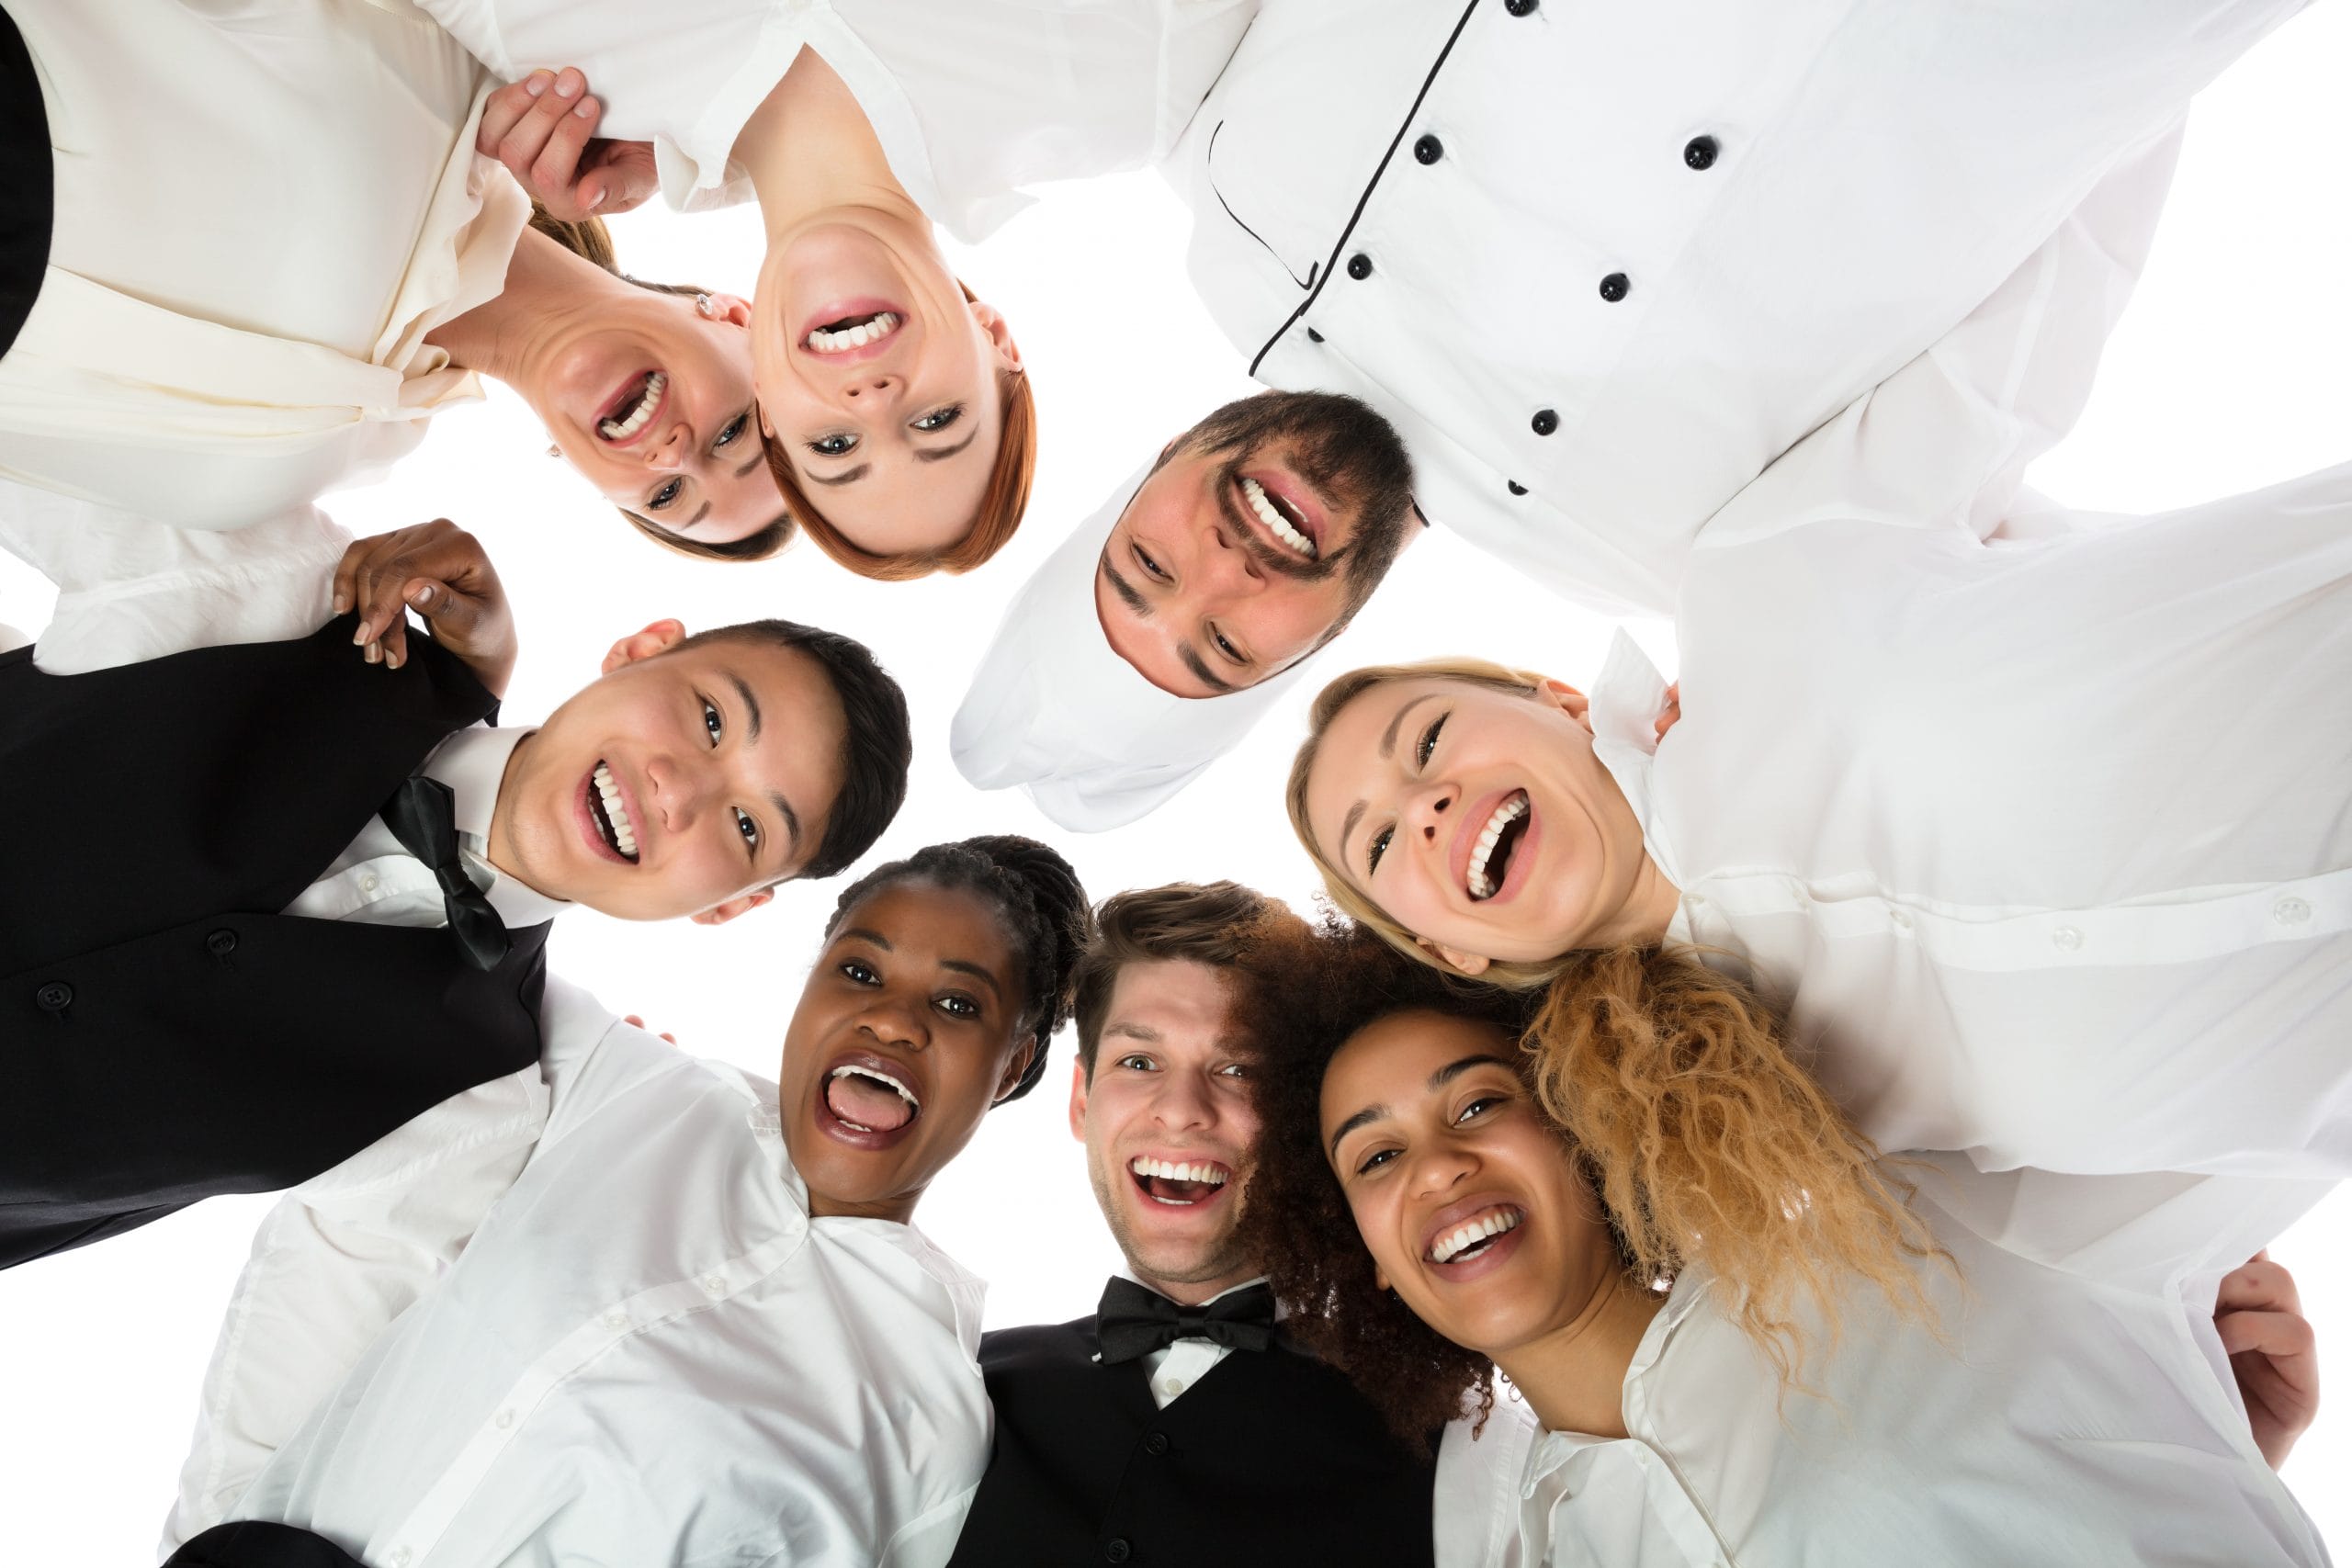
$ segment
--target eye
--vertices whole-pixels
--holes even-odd
[[[1432,753],[1440,734],[1450,716],[1450,713],[1439,715],[1423,732],[1416,747],[1417,764],[1426,766]]]
[[[1383,829],[1371,840],[1368,849],[1367,874],[1375,874],[1382,858],[1392,839],[1394,829]]]
[[[737,807],[734,814],[738,829],[752,854],[756,855],[762,840],[762,836],[757,822]]]
[[[1247,665],[1248,660],[1219,629],[1211,625],[1209,628],[1210,638],[1215,647],[1227,658],[1237,665]]]
[[[878,986],[881,981],[880,976],[871,965],[860,959],[852,958],[842,962],[838,966],[839,973],[854,984],[862,987]]]
[[[981,1017],[981,1008],[971,997],[957,993],[950,993],[940,998],[936,1005],[944,1011],[959,1020],[970,1021]]]
[[[658,511],[667,509],[675,502],[683,487],[682,480],[674,478],[662,484],[648,499],[648,510]]]
[[[1462,1124],[1492,1108],[1508,1103],[1510,1096],[1497,1094],[1479,1096],[1465,1106],[1455,1119],[1455,1124]]]
[[[1170,574],[1160,567],[1157,560],[1139,546],[1132,546],[1131,550],[1141,570],[1155,580],[1163,582],[1172,581]]]
[[[714,451],[724,449],[741,437],[749,424],[750,416],[747,412],[739,415],[723,429],[715,439],[713,445]]]
[[[833,457],[848,455],[856,449],[860,439],[853,434],[836,434],[823,436],[805,444],[809,450],[818,455]]]
[[[1355,1168],[1358,1175],[1365,1174],[1391,1161],[1398,1151],[1391,1149],[1380,1149],[1364,1157]]]
[[[932,433],[946,429],[961,418],[965,411],[963,403],[954,403],[932,412],[911,422],[910,428],[922,433]]]
[[[715,705],[707,699],[703,699],[701,704],[706,729],[714,749],[723,738],[724,725],[722,716]]]
[[[1156,1064],[1148,1056],[1141,1054],[1129,1054],[1118,1058],[1114,1065],[1124,1070],[1145,1072],[1157,1071]]]
[[[1218,1069],[1219,1075],[1234,1078],[1245,1078],[1250,1076],[1245,1064],[1234,1063]]]

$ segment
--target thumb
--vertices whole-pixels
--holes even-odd
[[[651,143],[639,141],[616,141],[606,144],[599,168],[581,182],[581,200],[588,209],[601,216],[630,211],[643,203],[658,190],[659,175]]]
[[[424,615],[437,637],[461,644],[467,634],[479,626],[485,609],[481,602],[452,588],[449,584],[434,579],[415,578],[403,584],[402,597],[409,605]]]

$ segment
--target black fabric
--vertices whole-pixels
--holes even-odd
[[[1114,1276],[1099,1302],[1096,1324],[1102,1361],[1114,1365],[1137,1359],[1184,1337],[1197,1337],[1241,1350],[1262,1351],[1272,1342],[1274,1328],[1274,1302],[1270,1287],[1261,1284],[1226,1293],[1204,1306],[1182,1306],[1130,1280]]]
[[[4,357],[17,337],[40,292],[49,257],[54,218],[54,167],[42,96],[28,51],[14,21],[0,8],[0,357]]]
[[[442,738],[490,712],[493,701],[456,659],[413,628],[408,660],[395,671],[359,660],[346,615],[307,639],[205,649],[85,676],[48,676],[21,649],[0,659],[0,1268],[114,1235],[211,1193],[276,1190],[313,1176],[441,1100],[537,1060],[546,926],[514,933],[514,951],[493,970],[472,966],[448,931],[307,919],[277,914],[338,855]]]
[[[1433,1460],[1398,1443],[1369,1404],[1334,1370],[1278,1341],[1264,1353],[1232,1353],[1163,1411],[1152,1401],[1144,1363],[1102,1364],[1094,1318],[996,1332],[983,1337],[980,1360],[996,1415],[992,1456],[951,1562],[957,1568],[1051,1568],[1124,1562],[1141,1568],[1161,1565],[1287,1568],[1332,1562],[1406,1565],[1431,1563]]]
[[[165,1562],[164,1568],[366,1568],[362,1562],[324,1538],[306,1530],[280,1524],[254,1521],[226,1524],[210,1529],[187,1541]]]
[[[512,948],[503,922],[481,889],[470,879],[462,863],[455,818],[454,794],[444,782],[413,774],[397,787],[379,813],[387,827],[402,848],[434,874],[441,892],[449,931],[473,967],[494,969]]]

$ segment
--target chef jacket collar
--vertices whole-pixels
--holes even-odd
[[[1103,542],[1150,470],[1148,465],[1117,488],[1103,506],[1056,549],[1011,604],[952,724],[951,752],[963,777],[982,790],[1019,786],[1057,825],[1080,831],[1101,831],[1137,819],[1162,804],[1238,741],[1302,674],[1309,657],[1252,687],[1213,698],[1182,698],[1159,690],[1111,649],[1095,608],[1094,580]]]

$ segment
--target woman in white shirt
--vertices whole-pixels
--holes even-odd
[[[41,81],[55,173],[55,220],[39,297],[0,369],[0,477],[97,503],[89,526],[126,526],[125,519],[205,529],[235,529],[301,510],[324,491],[362,482],[415,446],[435,413],[479,396],[481,375],[507,382],[540,414],[557,448],[649,535],[695,553],[746,559],[781,549],[792,529],[760,461],[745,304],[724,294],[642,288],[527,226],[528,200],[471,142],[490,77],[458,43],[412,8],[351,0],[140,10],[21,0],[11,6]]]
[[[545,1110],[519,1173],[500,1164],[518,1131],[503,1104],[462,1127],[463,1096],[427,1141],[399,1137],[373,1172],[345,1168],[290,1195],[265,1225],[223,1328],[167,1545],[210,1564],[223,1521],[261,1520],[308,1529],[376,1568],[576,1562],[915,1565],[945,1562],[987,1459],[989,1408],[976,1361],[981,1288],[909,1224],[919,1198],[989,1111],[1037,1081],[1091,919],[1082,888],[1062,857],[1029,840],[993,836],[932,847],[874,872],[843,893],[786,1032],[777,1085],[684,1055],[559,984],[548,989]]]
[[[1590,1075],[1550,1033],[1518,1043],[1526,1013],[1507,992],[1472,996],[1358,936],[1298,942],[1247,1007],[1267,1058],[1257,1092],[1263,1124],[1249,1212],[1295,1330],[1348,1370],[1407,1436],[1488,1401],[1496,1365],[1544,1425],[1521,1489],[1520,1562],[1626,1568],[2053,1562],[2086,1565],[2324,1563],[2326,1552],[2165,1301],[2021,1261],[1949,1223],[1923,1192],[1903,1205],[1904,1171],[1872,1166],[1866,1145],[1785,1062],[1762,1083],[1717,1073],[1729,1037],[1769,1031],[1769,1014],[1740,989],[1623,953],[1547,1009],[1612,1061],[1628,1122],[1592,1144],[1577,1135]]]

